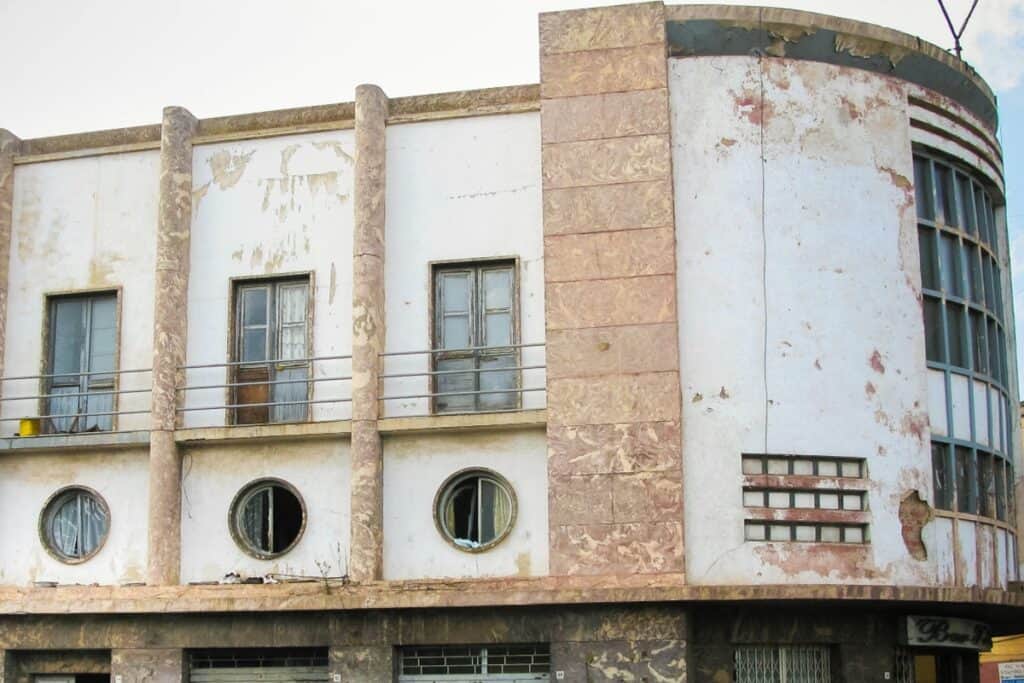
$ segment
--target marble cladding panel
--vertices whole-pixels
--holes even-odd
[[[657,180],[591,187],[578,187],[558,189],[546,189],[543,194],[543,207],[545,236],[631,230],[673,225],[673,198],[671,180]]]
[[[678,376],[675,372],[634,374],[601,377],[569,378],[548,381],[548,419],[551,424],[610,424],[619,422],[674,421],[679,419]]]
[[[664,43],[638,46],[546,55],[541,55],[541,98],[545,99],[662,88],[667,86],[667,68],[666,49]]]
[[[663,179],[671,177],[671,159],[669,138],[668,134],[661,134],[543,145],[542,153],[542,178],[545,189],[637,182]]]
[[[14,166],[14,154],[20,147],[20,140],[8,131],[0,128],[0,374],[4,373],[3,368],[6,337],[5,333],[8,292],[7,291],[8,284],[9,262],[13,216]]]
[[[122,683],[181,683],[184,679],[184,655],[182,649],[116,649],[111,652],[111,680],[116,680]]]
[[[687,679],[686,656],[686,640],[681,640],[564,642],[552,643],[552,667],[565,673],[565,680],[594,682],[609,681],[657,681],[661,683],[685,683]]]
[[[641,422],[593,425],[551,425],[548,430],[548,455],[549,477],[565,477],[575,474],[628,472],[680,471],[679,445],[681,435],[679,421],[662,422]]]
[[[560,142],[654,134],[664,134],[669,132],[668,96],[665,89],[657,89],[542,100],[541,105],[542,133],[542,143],[547,144]]]
[[[547,347],[550,558],[552,575],[683,572],[681,453],[675,246],[664,5],[651,3],[546,14],[541,18],[541,115]],[[631,662],[648,674],[656,673],[642,653],[622,651],[594,669],[573,670],[570,679],[616,680],[615,667]],[[657,680],[677,680],[668,663]],[[580,663],[600,664],[587,656]]]
[[[679,361],[676,324],[668,323],[649,325],[550,330],[547,336],[546,353],[549,380],[566,377],[579,377],[671,371],[679,369]]]
[[[551,54],[650,44],[665,44],[665,15],[663,3],[653,2],[582,10],[545,13],[539,15],[541,54]]]
[[[547,326],[549,330],[586,328],[619,325],[637,325],[672,322],[676,321],[676,291],[674,274],[655,276],[569,282],[550,282],[546,284],[547,298],[546,306]]]
[[[382,445],[376,421],[356,420],[352,422],[351,447],[351,516],[349,562],[348,573],[355,582],[377,581],[381,576],[383,561],[383,480]]]
[[[368,645],[336,646],[329,649],[329,663],[330,673],[334,676],[340,676],[340,681],[393,681],[394,669],[394,649],[388,644],[381,645]]]
[[[681,572],[683,564],[682,522],[681,515],[675,521],[658,523],[627,523],[554,526],[551,530],[551,572],[555,575],[599,575],[668,573]]]

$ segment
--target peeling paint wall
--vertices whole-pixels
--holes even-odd
[[[15,173],[8,311],[8,334],[19,342],[6,344],[4,367],[7,376],[37,375],[43,372],[45,304],[44,293],[121,288],[120,309],[120,369],[150,368],[152,360],[153,292],[159,152],[139,152],[50,162],[16,167]],[[4,402],[0,415],[6,419],[39,415],[39,401],[33,400]],[[5,397],[38,395],[42,387],[35,381],[6,382],[3,391]],[[119,411],[150,410],[149,393],[122,394],[118,406]],[[147,389],[151,383],[148,373],[123,375],[120,389]],[[148,414],[120,415],[120,429],[148,429]],[[0,435],[17,433],[17,421],[0,421]]]
[[[743,57],[670,59],[678,256],[687,568],[691,582],[710,584],[854,582],[926,585],[937,583],[935,559],[915,560],[904,543],[899,515],[900,501],[913,490],[930,503],[932,493],[928,430],[928,398],[912,186],[912,163],[905,90],[899,82],[865,72],[817,63]],[[864,545],[745,542],[740,453],[766,453],[864,457],[867,463],[871,543]],[[935,548],[934,524],[923,529],[924,547]]]
[[[350,460],[348,443],[335,439],[314,441],[229,444],[186,448],[184,457],[183,474],[181,543],[182,547],[181,583],[217,581],[232,571],[243,577],[257,577],[272,573],[319,578],[325,575],[335,577],[347,574],[349,539]],[[232,538],[228,523],[230,506],[237,493],[250,482],[265,477],[281,478],[297,490],[305,505],[306,525],[301,538],[289,552],[273,560],[257,559],[242,551]]]
[[[515,576],[542,576],[548,574],[547,456],[544,430],[510,432],[393,436],[384,438],[384,579],[394,579]],[[517,518],[510,534],[495,547],[481,553],[469,553],[456,549],[443,538],[434,523],[434,496],[446,479],[460,470],[475,467],[487,468],[503,476],[512,485],[518,504]]]
[[[0,535],[0,585],[31,585],[35,582],[50,581],[66,584],[111,584],[136,583],[144,581],[146,566],[146,525],[148,505],[148,454],[144,448],[108,453],[6,454],[0,459],[0,516],[4,521],[4,533]],[[71,485],[90,487],[102,496],[110,510],[109,532],[105,542],[97,554],[84,562],[74,565],[65,564],[53,558],[42,545],[38,534],[39,516],[47,500],[59,489]]]
[[[193,209],[189,290],[188,364],[222,363],[228,360],[231,278],[312,272],[314,290],[313,356],[349,355],[351,351],[351,314],[354,138],[351,130],[197,146],[193,155]],[[221,388],[188,392],[186,402],[189,407],[226,404],[226,394]],[[347,419],[350,414],[348,403],[325,403],[312,406],[314,420]],[[184,426],[224,425],[224,410],[186,412]],[[350,396],[348,382],[318,382],[313,390],[315,400]],[[225,383],[227,373],[221,368],[188,371],[188,382],[192,385]],[[315,376],[350,376],[348,360],[316,362]]]
[[[387,127],[386,310],[386,352],[424,350],[431,348],[431,312],[430,262],[518,256],[520,338],[523,343],[544,342],[544,290],[541,197],[540,127],[539,114],[529,113],[399,125]],[[426,378],[384,380],[385,395],[423,394],[429,392]],[[421,372],[428,369],[428,356],[389,357],[384,367],[387,373]],[[425,398],[385,402],[385,415],[425,414],[430,410]],[[543,350],[523,349],[522,365],[543,365]],[[523,371],[523,386],[544,386],[543,370]],[[524,393],[524,408],[544,407],[543,392]]]

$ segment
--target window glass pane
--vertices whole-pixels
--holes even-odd
[[[248,544],[254,548],[264,552],[271,552],[270,526],[269,520],[272,490],[269,486],[259,490],[247,498],[239,514],[239,526]]]
[[[940,209],[942,210],[944,221],[947,225],[956,226],[959,224],[955,207],[955,192],[952,183],[952,175],[949,168],[939,164],[935,164],[936,182],[936,189],[937,201]]]
[[[89,372],[106,372],[114,370],[115,362],[116,316],[116,307],[115,298],[111,296],[92,300],[89,354]],[[105,380],[109,382],[113,377],[92,375],[90,379],[90,384]]]
[[[995,509],[997,519],[1006,521],[1006,462],[1000,458],[995,460],[994,471]]]
[[[996,324],[991,317],[986,317],[987,334],[986,335],[988,347],[988,362],[989,372],[991,376],[998,378],[1000,375],[999,361],[1000,359],[998,347],[998,335],[996,329]]]
[[[987,220],[987,214],[985,206],[985,194],[981,186],[976,183],[974,185],[974,205],[979,235],[983,243],[988,243],[990,230]]]
[[[995,293],[993,275],[992,260],[985,254],[982,258],[983,276],[985,291],[985,302],[988,308],[995,311]]]
[[[942,323],[942,306],[940,300],[925,296],[924,301],[924,318],[926,338],[926,356],[929,361],[945,362],[944,343],[944,337]]]
[[[498,391],[515,388],[516,380],[516,371],[480,372],[480,391]],[[479,406],[481,410],[493,410],[514,409],[517,404],[516,393],[499,393],[481,394],[479,400]],[[506,355],[495,357],[483,356],[480,360],[480,369],[487,369],[516,367],[516,355]]]
[[[471,347],[469,315],[446,315],[443,319],[442,348],[449,349],[462,349]]]
[[[974,234],[976,231],[976,217],[973,205],[973,198],[972,183],[968,176],[957,172],[956,177],[963,220],[962,224],[967,232]]]
[[[56,550],[64,556],[74,558],[82,556],[80,549],[81,513],[78,495],[71,495],[59,506],[52,517],[50,533],[51,540]]]
[[[999,364],[999,381],[1005,386],[1009,386],[1008,377],[1008,369],[1006,349],[1006,341],[1004,332],[1002,327],[1000,327],[997,332],[998,336]]]
[[[268,360],[267,353],[266,332],[266,328],[244,329],[243,334],[242,354],[240,360],[244,362],[256,362]]]
[[[994,299],[994,304],[993,308],[996,315],[1002,318],[1003,312],[1002,286],[999,267],[993,259],[992,264],[993,277],[992,275],[992,284]]]
[[[510,313],[488,313],[485,317],[485,336],[484,345],[489,346],[507,346],[512,344],[512,322]]]
[[[268,288],[264,287],[257,288],[247,288],[242,291],[242,305],[243,311],[242,322],[243,326],[254,326],[267,325],[268,321],[267,311],[268,307]]]
[[[977,452],[977,476],[979,492],[978,509],[979,514],[983,516],[989,517],[993,516],[994,498],[995,494],[994,481],[994,476],[992,470],[992,458],[991,454],[982,452]]]
[[[970,310],[970,317],[972,340],[972,349],[974,360],[974,364],[973,368],[976,372],[983,373],[989,373],[988,362],[988,350],[985,317],[979,312],[975,310]]]
[[[507,310],[511,308],[512,296],[512,272],[511,267],[499,270],[487,270],[483,272],[484,302],[486,310]]]
[[[963,296],[962,283],[961,260],[959,253],[958,240],[953,236],[943,233],[940,240],[940,256],[942,272],[943,289],[948,295]]]
[[[956,490],[958,498],[958,508],[959,512],[976,513],[977,509],[976,498],[973,487],[973,461],[970,449],[958,445],[955,449],[956,467]]]
[[[936,508],[949,510],[952,506],[951,475],[949,466],[948,449],[947,444],[932,442],[931,447],[935,494],[935,499],[934,503]]]
[[[279,297],[280,324],[285,325],[297,323],[305,323],[307,315],[307,285],[293,285],[281,286],[278,291]]]
[[[919,230],[919,246],[921,266],[922,284],[924,288],[936,290],[942,289],[938,274],[936,236],[936,230],[922,226]]]
[[[475,374],[470,372],[462,373],[438,374],[436,382],[437,392],[444,394],[459,392],[471,392],[475,390]],[[475,396],[471,394],[462,394],[436,397],[436,409],[441,412],[448,412],[471,411],[475,406]],[[447,371],[474,368],[475,363],[473,358],[462,358],[458,359],[439,360],[437,364],[437,371]]]
[[[85,340],[85,307],[87,300],[82,299],[55,300],[53,307],[53,363],[52,374],[77,373],[81,371],[82,352]],[[54,384],[78,383],[79,377],[54,378]]]
[[[291,360],[302,359],[306,357],[306,328],[305,324],[293,324],[285,326],[281,329],[281,348],[279,354],[279,358],[286,361]]]
[[[984,208],[988,230],[987,242],[993,251],[998,253],[997,226],[994,213],[994,207],[988,193],[984,193]]]
[[[454,273],[443,273],[441,277],[442,287],[442,303],[441,312],[446,314],[451,313],[468,313],[470,309],[470,272],[456,272]]]
[[[947,342],[949,346],[949,364],[964,368],[968,367],[968,359],[966,355],[966,317],[963,306],[950,303],[946,305],[947,327]]]
[[[918,216],[928,220],[933,220],[935,215],[933,203],[932,182],[930,167],[930,163],[927,159],[919,157],[915,157],[914,161],[916,205]]]

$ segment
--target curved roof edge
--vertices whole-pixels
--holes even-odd
[[[804,11],[769,7],[700,4],[666,6],[667,31],[670,54],[674,56],[747,55],[758,52],[772,56],[823,62],[867,70],[899,78],[938,92],[956,101],[973,113],[994,132],[998,124],[995,93],[970,65],[939,47],[909,34],[876,25],[844,18]]]

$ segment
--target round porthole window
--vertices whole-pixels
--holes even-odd
[[[56,491],[46,503],[40,516],[40,536],[48,552],[58,560],[71,564],[83,562],[93,556],[101,549],[108,535],[110,515],[108,506],[101,496],[91,489],[79,486],[71,486]]]
[[[270,559],[285,554],[295,546],[304,531],[306,514],[303,502],[296,489],[286,482],[276,479],[263,479],[250,483],[237,494],[232,504],[229,516],[229,523],[232,535],[239,547],[249,554],[261,559]]]
[[[503,477],[490,470],[472,469],[456,473],[443,484],[435,497],[435,521],[443,537],[457,548],[469,552],[478,552],[494,546],[507,536],[515,522],[517,511],[517,503],[512,487]]]

